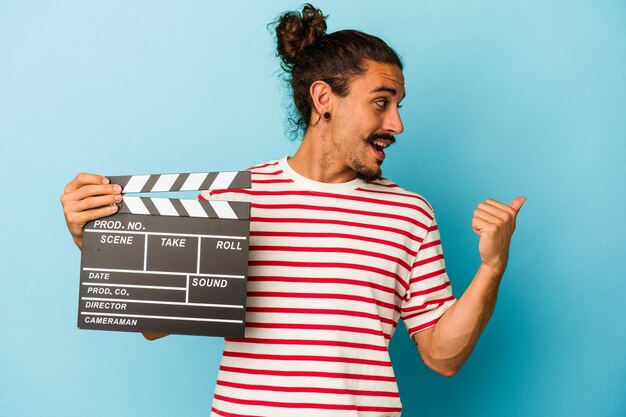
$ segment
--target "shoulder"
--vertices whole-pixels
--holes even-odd
[[[258,164],[250,167],[245,170],[251,173],[251,189],[233,189],[205,190],[200,193],[199,198],[208,200],[211,199],[220,199],[220,196],[224,196],[228,195],[229,198],[238,194],[245,194],[247,190],[253,189],[286,181],[278,160],[274,160]]]
[[[404,206],[408,209],[417,211],[424,215],[432,220],[434,217],[434,209],[427,199],[417,193],[408,190],[385,178],[380,179],[364,183],[358,190],[363,195],[386,200],[391,204]]]
[[[252,166],[252,167],[247,168],[247,171],[251,171],[252,175],[265,174],[272,174],[280,171],[280,167],[279,160],[275,159],[275,160],[270,161]]]

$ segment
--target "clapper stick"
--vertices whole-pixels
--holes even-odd
[[[119,213],[126,213],[150,215],[171,216],[201,217],[208,218],[237,219],[245,219],[249,217],[249,203],[221,201],[208,201],[185,199],[155,198],[144,197],[124,197],[123,202],[119,204],[120,208]]]
[[[154,192],[187,191],[242,188],[250,188],[250,171],[236,171],[234,172],[216,172],[194,173],[166,174],[141,175],[127,176],[109,176],[110,183],[122,186],[122,193],[145,193]]]
[[[185,199],[138,197],[125,195],[117,214],[87,223],[84,229],[80,281],[78,323],[79,329],[172,333],[217,336],[243,336],[244,328],[248,254],[250,204],[246,202],[208,201]],[[250,187],[250,173],[246,171],[142,175],[109,177],[111,183],[122,185],[124,194],[139,193],[244,188]]]

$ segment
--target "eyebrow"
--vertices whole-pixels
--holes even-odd
[[[397,90],[393,88],[382,86],[380,86],[371,91],[372,95],[373,94],[381,92],[387,92],[394,96],[397,94]],[[403,100],[406,96],[406,91],[402,97]]]

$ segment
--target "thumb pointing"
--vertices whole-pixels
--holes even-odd
[[[526,200],[526,198],[522,196],[521,196],[512,200],[509,204],[509,206],[513,208],[517,212],[519,212],[520,208],[522,207]]]

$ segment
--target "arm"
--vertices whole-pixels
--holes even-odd
[[[65,188],[64,193],[61,197],[61,202],[63,207],[66,223],[75,244],[82,250],[82,241],[83,227],[87,222],[111,215],[118,211],[118,207],[116,204],[122,201],[121,188],[119,185],[114,185],[110,184],[108,178],[99,175],[80,173]],[[168,335],[167,334],[155,333],[143,333],[144,337],[149,340],[154,340]]]
[[[148,340],[152,341],[163,337],[168,336],[168,334],[162,333],[143,332],[142,335]]]
[[[414,339],[421,357],[429,368],[445,376],[453,376],[460,369],[471,353],[479,337],[490,318],[495,307],[499,286],[507,264],[510,242],[515,226],[516,216],[526,199],[522,197],[517,197],[508,206],[490,199],[480,204],[474,212],[472,223],[473,230],[480,236],[479,249],[482,262],[474,278],[465,292],[443,315],[434,326],[414,335]]]

